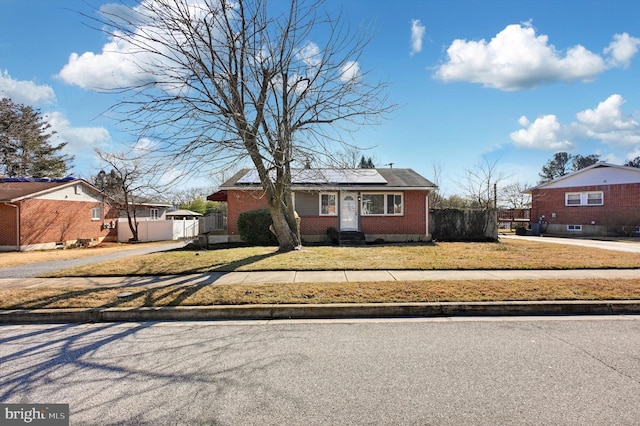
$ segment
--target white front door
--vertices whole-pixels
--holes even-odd
[[[357,193],[347,192],[342,192],[340,200],[340,231],[358,231],[358,220],[357,197]]]

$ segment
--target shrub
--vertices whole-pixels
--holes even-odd
[[[338,245],[339,241],[339,231],[334,227],[330,227],[326,229],[326,234],[329,242],[334,245]]]
[[[253,245],[279,245],[276,237],[269,229],[273,222],[270,213],[267,209],[260,209],[241,213],[237,223],[240,236],[243,242]]]

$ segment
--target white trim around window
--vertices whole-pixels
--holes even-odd
[[[101,220],[101,207],[93,207],[91,211],[91,215],[92,215],[91,219],[92,221],[96,221]]]
[[[159,209],[155,208],[150,208],[149,210],[149,214],[150,220],[158,220],[159,218]]]
[[[400,216],[404,215],[404,198],[403,193],[387,193],[382,192],[378,193],[361,193],[361,214],[364,216]]]
[[[574,232],[581,232],[582,230],[582,225],[567,225],[567,231]]]
[[[337,208],[338,202],[338,192],[320,192],[319,195],[319,216],[337,216],[338,214]]]
[[[602,206],[604,200],[603,191],[590,191],[588,192],[569,192],[565,193],[565,206]]]

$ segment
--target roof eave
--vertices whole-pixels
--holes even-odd
[[[330,184],[326,185],[292,185],[292,190],[295,191],[396,191],[419,190],[437,190],[438,186],[369,186],[333,185]],[[243,185],[241,186],[237,186],[221,187],[220,190],[237,190],[241,191],[262,190],[263,188],[258,185]]]

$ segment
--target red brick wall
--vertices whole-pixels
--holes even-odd
[[[0,246],[16,246],[17,242],[17,233],[16,226],[17,208],[4,204],[0,204]]]
[[[227,194],[227,199],[228,203],[227,208],[227,227],[228,235],[239,235],[237,224],[239,216],[241,213],[253,210],[267,208],[268,205],[266,197],[262,191],[247,191],[229,190]]]
[[[404,191],[404,204],[405,212],[404,216],[361,216],[361,230],[366,234],[426,234],[426,197],[429,191]],[[229,190],[228,195],[228,235],[238,235],[237,222],[240,213],[256,209],[267,208],[267,201],[265,197],[261,197],[262,191],[241,191]],[[329,227],[339,228],[338,216],[301,216],[301,235],[324,235]]]
[[[91,220],[91,209],[102,205],[102,212],[105,222],[117,221],[117,211],[99,202],[59,201],[53,200],[29,199],[20,203],[20,220],[21,246],[74,240],[79,239],[97,239],[115,235],[116,229],[102,229],[103,220]]]
[[[531,220],[536,221],[544,214],[545,220],[551,224],[564,224],[589,225],[594,221],[596,225],[615,226],[627,221],[635,221],[640,223],[640,184],[623,184],[619,185],[610,185],[590,186],[570,188],[541,189],[532,191],[532,201]],[[603,191],[603,206],[565,206],[565,192],[587,192],[590,191]],[[552,216],[554,212],[556,217]]]

